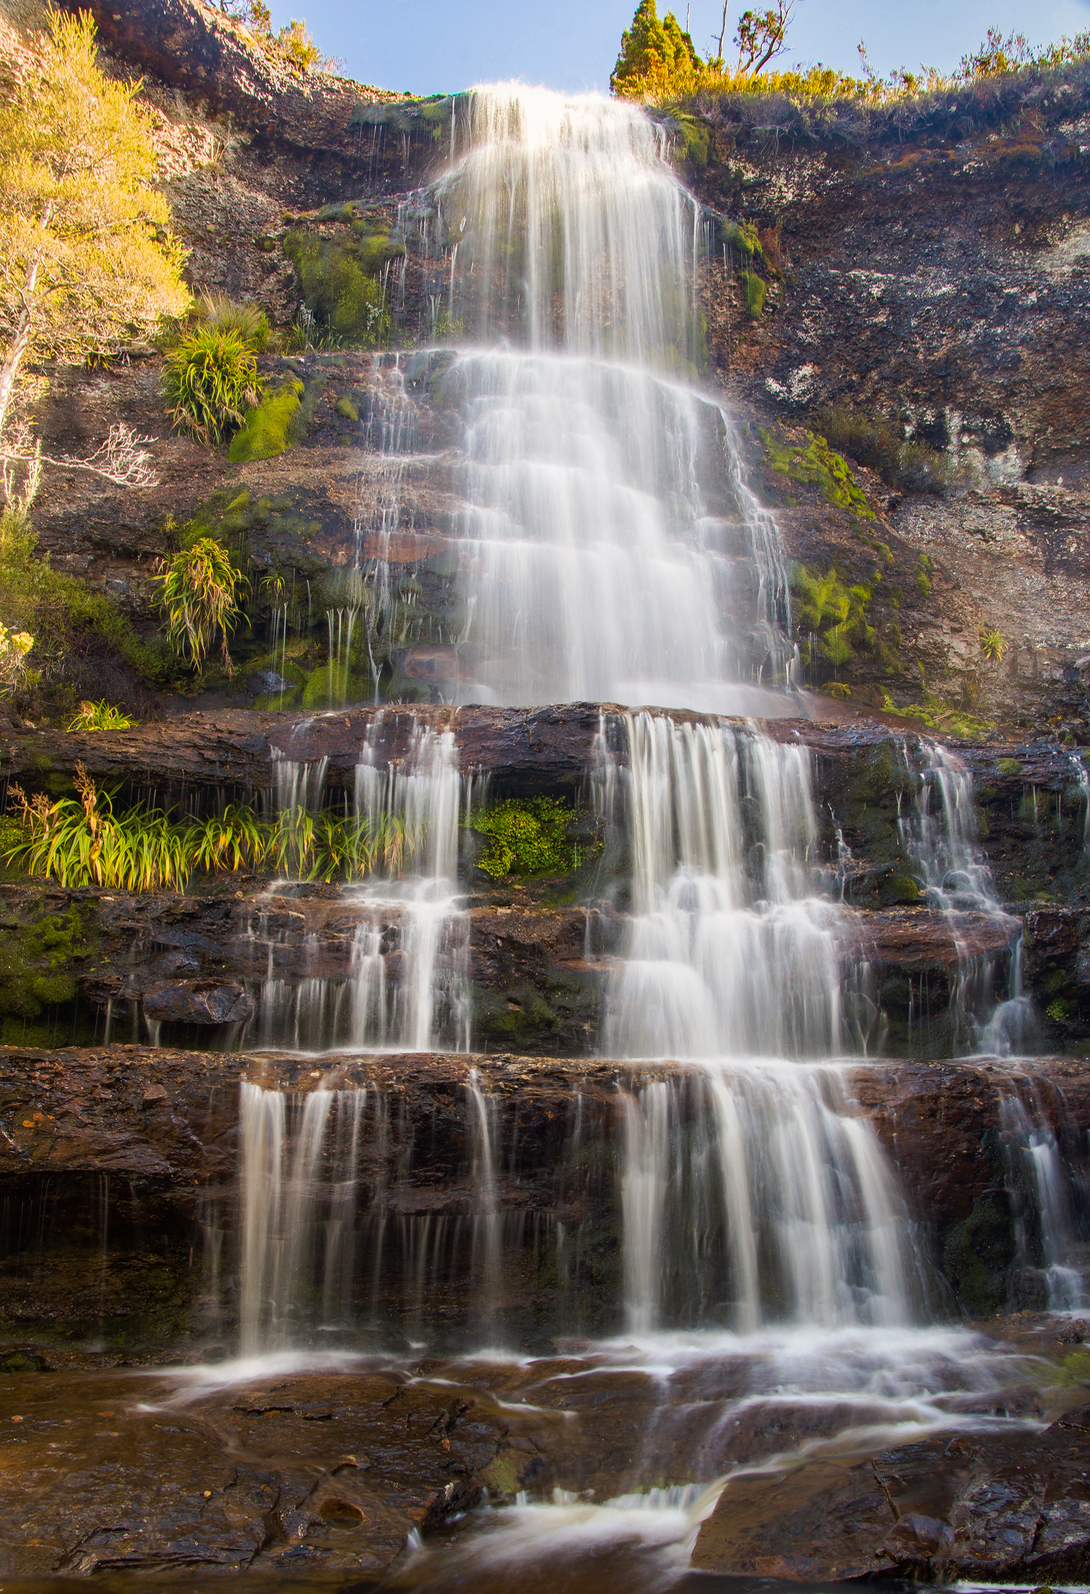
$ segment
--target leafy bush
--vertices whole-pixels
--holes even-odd
[[[103,700],[95,702],[85,700],[80,703],[77,711],[66,728],[69,732],[126,729],[134,725],[134,720],[127,714]]]
[[[14,631],[0,623],[0,692],[12,690],[26,673],[26,658],[34,646],[34,638],[26,631]]]
[[[909,491],[941,493],[945,491],[949,473],[948,460],[942,452],[919,442],[906,440],[892,422],[882,417],[863,416],[844,405],[835,405],[825,410],[816,419],[829,445],[875,471],[890,487]]]
[[[170,558],[159,562],[159,572],[154,579],[159,588],[155,601],[166,615],[168,639],[174,652],[200,673],[208,650],[219,632],[223,660],[229,676],[233,668],[228,647],[228,638],[240,613],[239,596],[241,589],[248,584],[240,571],[233,566],[227,549],[213,537],[196,536]]]
[[[1000,631],[993,627],[981,629],[980,636],[980,644],[982,656],[987,662],[1001,663],[1006,647],[1006,640]]]
[[[257,403],[262,387],[253,346],[231,327],[199,326],[168,357],[164,378],[164,390],[172,423],[211,447],[221,443],[229,431],[242,423],[245,408]]]
[[[284,237],[283,248],[295,267],[299,289],[308,313],[337,337],[363,348],[377,348],[386,340],[390,328],[386,296],[377,276],[387,260],[404,253],[403,245],[393,245],[385,232],[368,232],[363,223],[353,224],[347,238],[325,239],[295,228]]]
[[[234,463],[269,459],[285,451],[292,444],[292,424],[300,409],[300,396],[304,391],[304,384],[296,379],[288,382],[274,393],[265,397],[260,404],[248,411],[242,425],[231,442],[228,458]]]
[[[473,830],[490,838],[489,851],[477,862],[479,867],[494,878],[509,874],[567,873],[580,866],[582,851],[578,844],[567,839],[567,830],[574,817],[572,811],[554,799],[540,797],[531,799],[509,799],[484,812],[471,814],[470,825]]]
[[[240,304],[223,295],[203,290],[196,307],[197,319],[202,326],[223,332],[232,332],[257,354],[266,348],[271,336],[271,327],[267,316],[258,306]]]

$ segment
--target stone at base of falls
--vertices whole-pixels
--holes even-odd
[[[500,1474],[518,1489],[532,1482],[537,1451],[470,1390],[411,1381],[405,1374],[364,1368],[355,1373],[262,1379],[206,1393],[185,1389],[184,1375],[134,1381],[130,1375],[32,1375],[12,1386],[8,1405],[22,1420],[0,1426],[0,1571],[4,1576],[171,1570],[381,1573],[403,1549],[409,1534],[479,1504],[487,1485]]]
[[[811,1459],[777,1473],[740,1475],[728,1483],[713,1512],[701,1529],[692,1557],[693,1567],[722,1574],[813,1583],[895,1576],[948,1583],[958,1580],[1084,1580],[1090,1567],[1090,1406],[1066,1414],[1044,1432],[1015,1431],[948,1435],[889,1450],[865,1460]]]

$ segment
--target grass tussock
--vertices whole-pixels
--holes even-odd
[[[176,821],[160,809],[132,808],[122,814],[114,810],[115,792],[100,790],[81,764],[75,775],[76,796],[51,800],[42,793],[29,798],[16,783],[8,789],[14,808],[0,843],[0,855],[5,863],[68,888],[93,886],[133,891],[184,890],[192,874],[263,873],[305,880],[357,880],[377,871],[398,874],[423,837],[407,837],[403,821],[385,814],[377,821],[327,812],[291,812],[266,820],[245,805],[229,804],[222,813],[197,821]]]

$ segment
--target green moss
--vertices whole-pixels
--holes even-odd
[[[969,1217],[949,1230],[945,1238],[943,1249],[944,1272],[963,1306],[976,1315],[997,1310],[1006,1304],[1009,1288],[1007,1271],[1014,1256],[1014,1238],[1009,1215],[994,1196],[975,1200]]]
[[[1022,773],[1022,765],[1017,759],[1010,757],[1005,757],[998,760],[996,767],[1000,774],[1007,777],[1019,777]]]
[[[750,318],[756,320],[760,318],[764,309],[768,286],[764,278],[752,271],[742,271],[741,278],[746,309]]]
[[[778,445],[768,429],[761,429],[760,434],[772,469],[796,482],[816,486],[827,501],[863,519],[872,520],[876,518],[843,457],[831,450],[824,438],[807,432],[807,442]]]
[[[335,405],[335,411],[337,415],[346,420],[354,423],[359,421],[359,412],[355,404],[347,397],[342,396]]]
[[[322,709],[339,707],[345,704],[364,701],[373,696],[374,688],[372,682],[346,668],[335,665],[325,665],[308,676],[302,697],[302,707],[306,709]]]
[[[1061,1386],[1070,1387],[1090,1383],[1090,1350],[1084,1346],[1070,1352],[1064,1357],[1059,1369],[1058,1382]]]
[[[65,1006],[75,999],[79,987],[69,965],[88,950],[83,920],[77,910],[73,909],[64,914],[51,914],[30,923],[8,923],[0,940],[0,1014],[29,1021],[38,1018],[47,1007]]]
[[[579,844],[568,840],[566,833],[575,816],[571,809],[554,799],[541,797],[529,799],[509,799],[482,813],[473,813],[470,822],[472,830],[490,839],[489,851],[479,860],[478,866],[495,879],[505,875],[556,874],[569,873],[580,866],[583,852]]]
[[[883,894],[895,902],[908,904],[917,902],[921,896],[920,888],[914,878],[905,870],[896,870],[883,883],[884,889]]]
[[[756,226],[750,222],[724,222],[719,229],[719,240],[729,248],[751,257],[755,255],[764,258]]]
[[[299,292],[311,315],[338,340],[357,347],[374,348],[384,344],[390,327],[385,293],[377,277],[388,260],[404,254],[404,245],[392,241],[386,232],[369,230],[364,222],[355,222],[345,236],[330,239],[294,228],[285,235],[283,248],[295,267]]]
[[[234,463],[247,462],[271,458],[287,450],[293,442],[293,423],[300,408],[304,385],[299,380],[291,380],[267,397],[256,407],[248,411],[242,426],[236,434],[229,448],[229,459]]]

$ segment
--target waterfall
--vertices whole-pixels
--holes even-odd
[[[462,702],[520,705],[587,699],[782,714],[785,700],[757,686],[786,682],[794,654],[787,643],[787,569],[775,521],[746,486],[734,426],[720,399],[696,383],[705,360],[697,286],[706,230],[699,206],[672,173],[665,132],[635,106],[590,95],[568,98],[516,84],[474,89],[455,118],[451,168],[428,195],[413,200],[423,248],[434,234],[450,249],[448,324],[462,341],[448,356],[413,356],[416,380],[427,374],[431,400],[458,428],[450,455],[398,459],[396,473],[456,491],[458,621],[447,632],[459,659],[443,689]],[[391,451],[405,448],[402,429],[382,441]]]
[[[808,751],[717,723],[683,722],[644,712],[626,716],[629,762],[619,781],[626,794],[631,842],[632,918],[619,967],[606,989],[605,1054],[625,1058],[823,1057],[842,1051],[841,977],[837,931],[842,915],[838,906],[818,893],[823,877],[818,861]]]
[[[625,1303],[629,1330],[638,1335],[660,1327],[723,1323],[745,1334],[781,1321],[828,1328],[850,1323],[892,1326],[908,1321],[921,1292],[906,1234],[905,1211],[877,1140],[864,1120],[856,1116],[839,1070],[764,1060],[703,1071],[685,1082],[653,1082],[625,1101],[623,1190]]]
[[[917,865],[927,903],[947,915],[958,951],[959,968],[951,996],[955,1043],[976,1051],[1003,1055],[1025,1051],[1032,1038],[1033,1018],[1030,999],[1023,993],[1021,976],[1022,938],[1020,922],[1006,915],[996,897],[993,878],[980,844],[971,773],[961,758],[939,745],[921,738],[920,751],[922,761],[913,805],[899,820],[904,849]],[[1005,998],[998,998],[995,991],[997,968],[994,958],[972,957],[958,932],[958,913],[965,910],[981,912],[1010,926]]]
[[[290,888],[283,887],[257,913],[250,932],[267,947],[268,968],[257,1006],[255,1044],[301,1051],[376,1048],[427,1051],[440,1046],[465,1051],[470,1041],[468,922],[456,882],[461,788],[455,732],[414,721],[405,757],[386,767],[377,760],[384,716],[373,716],[354,776],[354,809],[390,856],[363,885],[341,888],[338,911],[355,921],[348,977],[321,972],[323,953],[320,932],[312,933],[301,954],[304,977],[293,983],[276,970],[281,941],[268,922]],[[279,801],[296,805],[319,792],[325,775],[283,759],[277,763]]]
[[[1014,1081],[1003,1093],[1000,1106],[1002,1134],[1014,1194],[1017,1244],[1016,1267],[1039,1267],[1044,1281],[1048,1309],[1054,1311],[1086,1310],[1090,1305],[1090,1292],[1087,1285],[1090,1257],[1086,1243],[1077,1232],[1076,1215],[1084,1206],[1083,1192],[1074,1186],[1066,1165],[1054,1116],[1066,1117],[1061,1096],[1058,1116],[1050,1112],[1037,1086]]]

